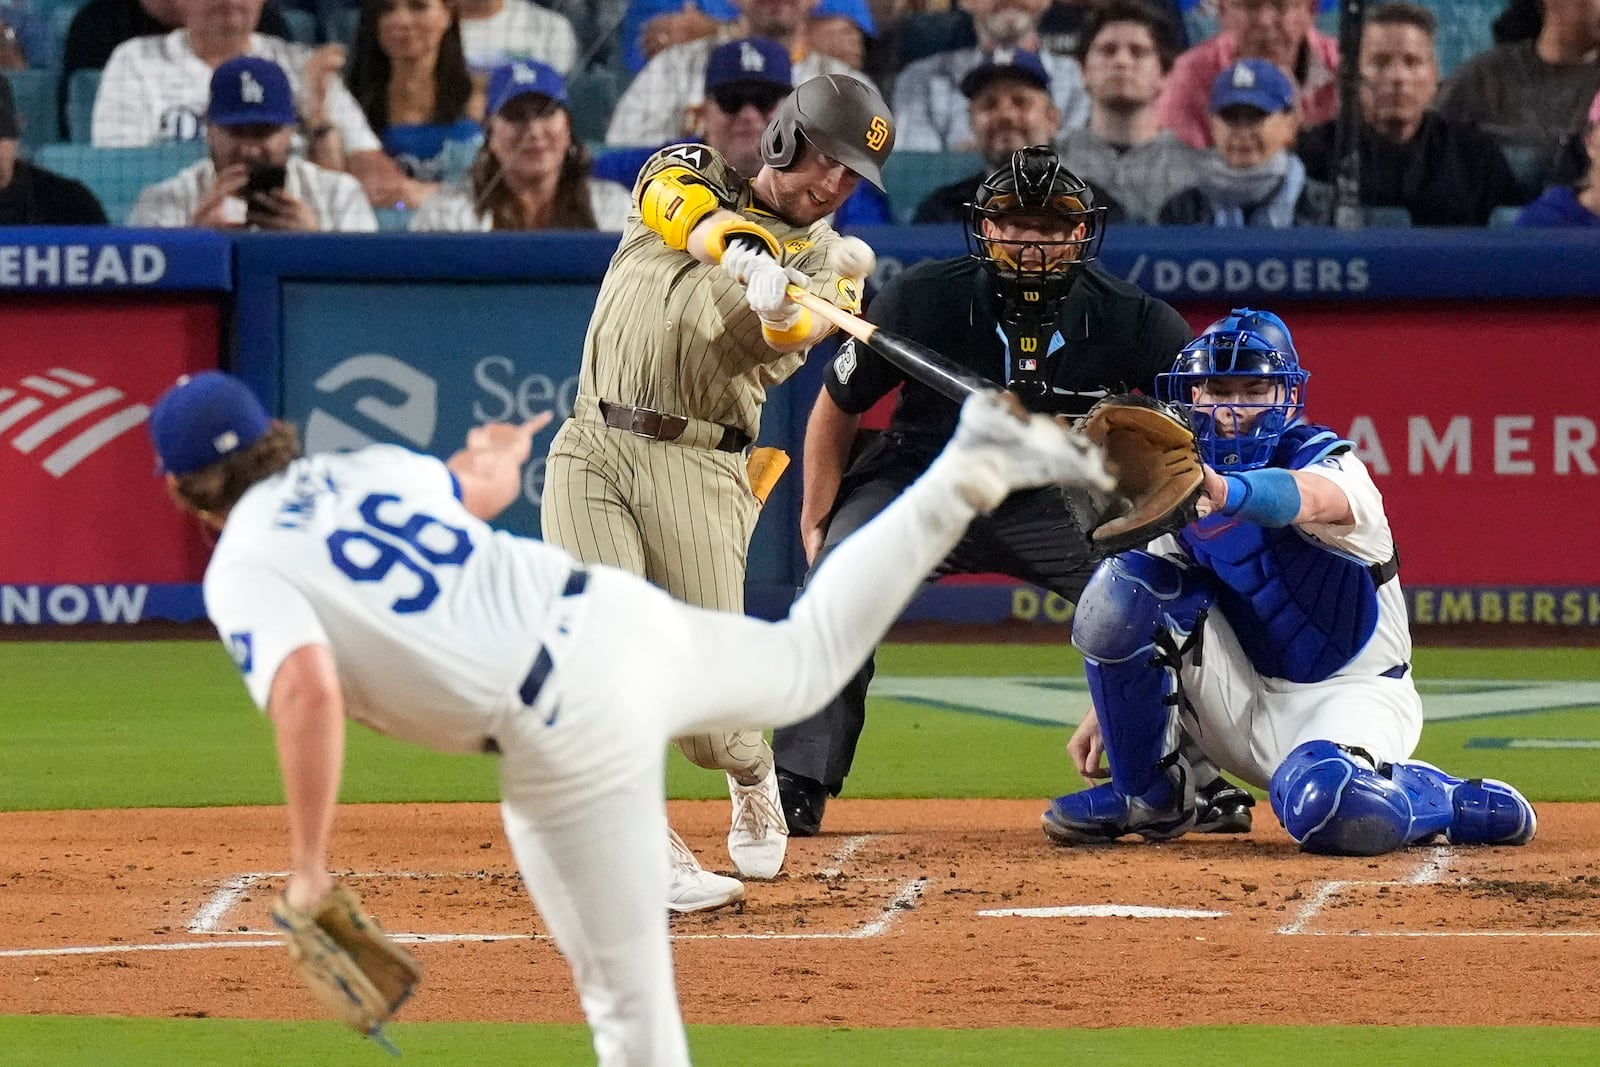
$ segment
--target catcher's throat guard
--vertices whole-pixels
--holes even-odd
[[[1069,489],[1066,494],[1092,547],[1101,554],[1114,554],[1144,545],[1165,534],[1175,532],[1197,519],[1197,505],[1203,489],[1204,473],[1195,437],[1187,424],[1168,405],[1137,394],[1122,394],[1099,401],[1084,418],[1079,428],[1085,437],[1104,449],[1117,484],[1115,494],[1104,495]]]

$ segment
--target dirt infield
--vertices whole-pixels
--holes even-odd
[[[680,988],[688,1021],[876,1026],[1095,1026],[1230,1023],[1469,1024],[1595,1024],[1600,1012],[1600,805],[1542,805],[1539,838],[1525,849],[1420,848],[1370,861],[1300,856],[1261,806],[1252,836],[1072,850],[1050,846],[1037,829],[1038,801],[850,801],[830,804],[828,834],[792,843],[786,875],[772,883],[752,883],[746,910],[673,921]],[[266,904],[283,860],[282,811],[266,808],[0,814],[0,1011],[273,1018],[317,1017],[267,934]],[[580,1016],[565,968],[527,901],[490,804],[343,808],[336,848],[349,876],[390,930],[417,935],[426,978],[405,1019],[576,1021]],[[726,802],[674,802],[673,822],[710,865],[725,866]]]

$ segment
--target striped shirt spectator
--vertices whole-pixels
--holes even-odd
[[[542,62],[564,75],[571,71],[577,59],[577,39],[571,23],[564,17],[525,0],[463,0],[459,7],[463,49],[472,70],[481,73],[518,59],[532,59]]]

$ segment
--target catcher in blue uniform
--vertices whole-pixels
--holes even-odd
[[[1535,810],[1516,789],[1493,779],[1463,780],[1410,757],[1420,737],[1423,711],[1410,671],[1411,645],[1395,547],[1381,496],[1350,442],[1302,417],[1307,382],[1287,326],[1274,314],[1239,308],[1206,329],[1157,380],[1157,397],[1178,407],[1194,430],[1205,468],[1198,520],[1142,548],[1112,556],[1098,567],[1078,604],[1072,639],[1083,654],[1095,709],[1068,746],[1080,772],[1098,777],[1103,753],[1111,780],[1055,799],[1041,819],[1048,838],[1063,844],[1105,842],[1133,833],[1154,841],[1183,835],[1195,820],[1194,777],[1177,741],[1180,726],[1216,766],[1268,791],[1273,812],[1304,851],[1373,856],[1441,835],[1454,844],[1523,844],[1536,833]]]

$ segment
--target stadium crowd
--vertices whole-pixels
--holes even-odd
[[[0,224],[95,222],[350,231],[381,229],[455,230],[620,229],[634,177],[653,150],[685,139],[709,142],[741,169],[754,166],[766,120],[793,86],[819,74],[844,73],[877,85],[891,102],[898,125],[886,196],[867,186],[841,208],[835,223],[956,222],[980,177],[1025,144],[1055,143],[1115,223],[1279,227],[1332,222],[1340,87],[1337,12],[1308,0],[400,0],[0,0]],[[1359,55],[1361,202],[1368,226],[1600,226],[1600,0],[1510,0],[1475,54],[1440,59],[1440,25],[1462,17],[1469,0],[1388,0],[1368,8]]]

